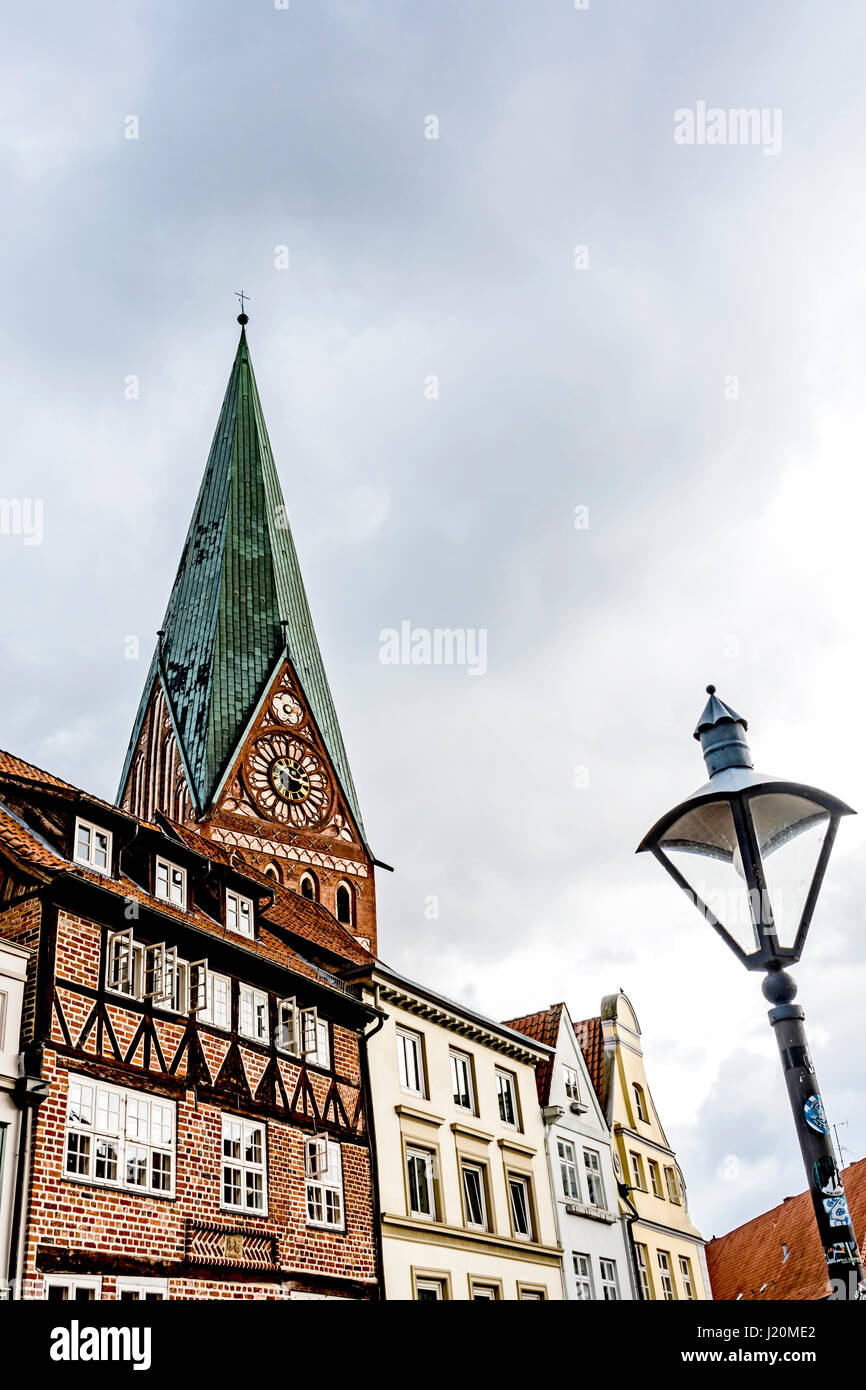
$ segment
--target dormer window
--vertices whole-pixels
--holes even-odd
[[[301,896],[310,901],[318,901],[318,884],[314,875],[309,872],[305,872],[302,876],[300,882],[300,890]]]
[[[186,908],[187,880],[186,871],[161,857],[157,857],[155,868],[155,897],[185,910]]]
[[[111,873],[111,856],[112,838],[111,833],[83,819],[76,818],[74,858],[75,862],[107,875]]]
[[[338,922],[348,927],[353,926],[353,892],[347,883],[342,882],[337,886],[336,897],[336,914]]]
[[[231,890],[226,890],[226,927],[230,931],[248,938],[252,938],[254,934],[253,923],[253,904],[250,899]]]

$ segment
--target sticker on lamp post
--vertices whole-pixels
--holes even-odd
[[[815,1131],[825,1135],[830,1134],[822,1099],[819,1095],[813,1094],[804,1102],[804,1114],[807,1124]]]

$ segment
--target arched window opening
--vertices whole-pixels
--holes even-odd
[[[353,908],[353,896],[351,888],[344,881],[337,886],[336,899],[336,911],[337,919],[341,924],[351,927],[354,919]]]
[[[265,875],[273,879],[278,883],[282,882],[277,865],[271,862],[266,865],[264,871]]]
[[[310,901],[318,901],[318,884],[314,875],[310,872],[306,872],[301,876],[300,887],[301,896]]]
[[[634,1083],[633,1088],[635,1100],[637,1116],[641,1121],[648,1122],[648,1115],[644,1090],[639,1084]]]

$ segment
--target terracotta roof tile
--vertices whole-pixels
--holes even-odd
[[[264,918],[349,962],[362,965],[375,959],[322,905],[304,898],[258,870],[234,850],[204,838],[193,829],[161,817],[182,842],[190,848],[236,870],[274,893],[274,903],[263,911]]]
[[[741,1295],[743,1301],[815,1301],[828,1297],[827,1270],[818,1233],[810,1194],[804,1191],[725,1235],[707,1241],[706,1254],[713,1296],[718,1301],[734,1301]],[[866,1158],[843,1170],[842,1177],[857,1237],[862,1249],[866,1226]]]
[[[559,1003],[539,1012],[504,1021],[506,1026],[550,1047],[556,1048],[564,1003]],[[536,1068],[536,1080],[540,1105],[545,1106],[549,1100],[553,1066],[552,1060],[544,1060],[539,1062]]]
[[[0,806],[0,848],[5,848],[12,858],[24,867],[32,867],[38,870],[50,869],[62,870],[68,863],[60,856],[56,854],[26,827],[22,825],[5,807]]]
[[[603,1109],[606,1104],[604,1090],[604,1044],[601,1017],[595,1017],[574,1023],[574,1030],[584,1055],[592,1083]]]

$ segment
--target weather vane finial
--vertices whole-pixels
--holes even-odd
[[[241,312],[238,316],[238,321],[243,327],[250,321],[248,316],[245,312],[245,302],[249,297],[243,292],[235,292],[241,306]]]

